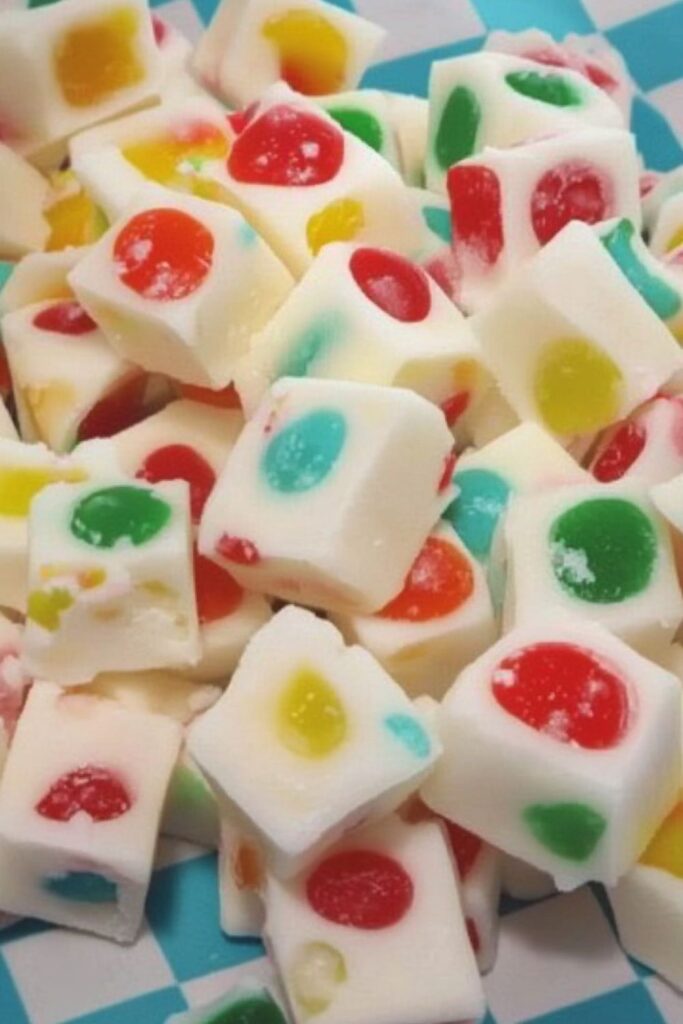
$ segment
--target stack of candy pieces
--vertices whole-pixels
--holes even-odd
[[[223,0],[197,49],[138,0],[61,0],[0,13],[0,416],[0,915],[28,915],[126,943],[138,935],[159,833],[218,850],[220,921],[227,935],[264,939],[277,977],[272,984],[246,980],[212,1004],[172,1018],[178,1024],[438,1024],[478,1020],[486,1012],[481,977],[496,961],[499,893],[530,899],[596,881],[607,887],[624,948],[682,987],[681,757],[683,560],[683,168],[659,177],[643,169],[628,122],[633,87],[619,57],[585,39],[494,33],[483,52],[434,63],[427,100],[358,87],[384,33],[360,17],[320,0]]]

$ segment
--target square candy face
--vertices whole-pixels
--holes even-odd
[[[358,647],[346,648],[336,628],[301,609],[290,607],[277,614],[250,642],[226,693],[217,704],[190,728],[189,751],[213,782],[259,832],[283,870],[291,874],[300,862],[361,818],[387,813],[418,785],[440,752],[438,741],[416,714],[410,701],[367,652]],[[245,758],[252,767],[244,773]]]
[[[287,884],[270,875],[266,891],[266,939],[284,983],[296,1024],[314,1016],[324,1024],[410,1024],[478,1018],[484,1010],[483,993],[461,909],[453,862],[441,827],[431,822],[407,826],[389,818],[380,825],[362,830],[325,853],[312,867]]]

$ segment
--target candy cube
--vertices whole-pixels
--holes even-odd
[[[572,219],[592,224],[617,216],[629,217],[637,226],[640,221],[639,182],[639,164],[633,136],[625,130],[584,128],[509,149],[485,148],[475,156],[461,161],[448,170],[447,183],[451,206],[454,241],[463,276],[461,301],[468,310],[476,310],[510,273],[547,243]]]
[[[288,883],[270,875],[267,882],[265,938],[283,981],[295,1024],[301,1024],[313,1015],[323,1024],[422,1024],[478,1018],[485,1011],[482,989],[464,921],[452,857],[441,826],[431,822],[409,825],[393,819],[344,839],[304,873]]]
[[[429,106],[426,98],[399,93],[385,92],[390,105],[390,113],[398,143],[401,173],[407,185],[421,187],[424,183],[424,167],[428,133]]]
[[[230,937],[260,938],[264,922],[263,890],[265,883],[265,861],[258,843],[248,831],[241,827],[239,819],[221,807],[220,822],[219,860],[218,864],[221,929]]]
[[[285,0],[222,0],[195,53],[193,64],[195,71],[203,82],[230,104],[241,107],[258,98],[268,86],[281,79],[299,93],[309,96],[321,96],[355,88],[385,34],[382,29],[356,15],[321,0],[298,0],[294,6]]]
[[[129,671],[187,664],[199,659],[200,650],[192,571],[188,484],[178,481],[160,483],[155,487],[110,476],[95,484],[55,485],[39,493],[30,508],[27,622],[24,637],[24,662],[33,675],[72,685],[87,682],[102,671]]]
[[[590,471],[597,480],[603,483],[609,483],[620,479],[634,477],[648,484],[662,483],[683,471],[683,401],[680,397],[661,394],[639,408],[628,418],[605,432],[591,458]]]
[[[206,505],[199,532],[199,551],[226,567],[244,587],[298,602],[344,612],[374,612],[397,594],[431,527],[452,498],[450,479],[452,437],[441,412],[425,399],[407,390],[342,381],[284,378],[275,383],[241,434]],[[420,451],[420,459],[406,459],[406,451]]]
[[[70,695],[51,683],[34,684],[16,731],[0,786],[0,905],[8,910],[103,935],[121,942],[132,941],[139,928],[151,872],[159,820],[167,785],[180,745],[180,728],[165,717],[130,711],[113,702],[90,696]]]
[[[635,407],[652,396],[682,365],[681,350],[664,324],[637,290],[590,226],[574,220],[500,288],[487,306],[473,318],[473,326],[502,392],[520,418],[535,420],[566,442],[585,439],[625,417]]]
[[[513,630],[462,673],[444,699],[438,725],[445,752],[421,792],[430,807],[502,849],[551,874],[559,889],[570,889],[592,879],[613,885],[633,864],[676,799],[680,777],[680,684],[676,678],[648,661],[594,623],[571,622],[565,618]]]
[[[176,194],[160,186],[149,185],[139,192],[125,219],[118,221],[69,274],[69,281],[80,301],[100,326],[116,350],[148,370],[173,373],[174,377],[189,383],[219,388],[230,382],[236,360],[248,346],[250,336],[264,325],[290,290],[292,278],[267,246],[235,211],[204,200]]]
[[[521,625],[536,622],[544,616],[574,615],[600,623],[650,659],[661,660],[683,617],[683,601],[677,580],[671,544],[666,526],[648,496],[647,488],[636,479],[608,485],[591,484],[562,488],[552,492],[518,499],[509,510],[505,530],[508,564],[508,588],[506,594],[506,622]]]
[[[223,698],[189,728],[189,753],[265,850],[275,869],[290,876],[344,832],[362,820],[388,814],[419,786],[439,755],[439,744],[399,687],[367,652],[359,647],[346,648],[336,628],[301,608],[289,607],[278,613],[250,642]],[[247,759],[251,769],[243,771]]]
[[[411,388],[442,407],[452,423],[478,400],[488,376],[481,363],[478,346],[463,316],[421,268],[389,250],[334,243],[325,247],[244,357],[236,373],[235,382],[247,416],[252,414],[271,384],[281,376],[307,376],[390,385]]]
[[[360,89],[341,93],[328,97],[322,97],[318,101],[322,107],[344,130],[358,138],[394,166],[400,169],[400,160],[395,121],[392,117],[393,105],[389,95],[378,90]]]
[[[28,252],[43,249],[49,233],[49,227],[43,215],[43,206],[47,198],[48,184],[41,174],[10,148],[0,141],[0,178],[2,185],[0,196],[0,259],[19,259]]]
[[[416,696],[426,693],[438,699],[443,695],[461,669],[485,650],[497,638],[498,632],[484,572],[449,525],[442,523],[431,532],[412,566],[401,591],[379,612],[372,616],[339,616],[336,621],[346,638],[365,647],[409,695]]]
[[[427,188],[445,193],[447,171],[454,164],[481,151],[486,146],[508,148],[542,136],[553,135],[586,126],[624,128],[624,120],[619,108],[603,91],[573,70],[542,67],[535,62],[504,54],[484,52],[433,62],[431,69],[429,88],[429,133],[425,164]]]
[[[224,159],[229,152],[232,133],[223,107],[207,96],[195,96],[136,113],[88,130],[74,137],[69,146],[71,165],[78,178],[112,221],[124,214],[145,182],[153,181],[178,191],[191,193],[197,189],[197,171],[207,159]]]
[[[85,127],[157,98],[160,81],[160,64],[148,8],[144,0],[90,0],[85,6],[81,0],[64,0],[58,4],[4,13],[0,27],[0,118],[3,124],[3,135],[17,151],[38,160],[57,163],[55,145]]]
[[[237,207],[271,246],[296,277],[300,277],[324,245],[336,241],[354,241],[383,246],[409,257],[422,248],[425,231],[416,203],[396,170],[362,141],[345,131],[315,103],[298,95],[281,83],[270,88],[255,107],[232,118],[232,125],[238,132],[227,160],[208,161],[200,175],[224,202]]]
[[[226,1024],[241,1024],[242,1021],[257,1024],[287,1024],[285,1016],[267,988],[261,984],[245,980],[231,988],[229,992],[206,1004],[177,1014],[172,1014],[165,1024],[217,1024],[222,1021]]]
[[[9,313],[35,303],[56,299],[73,299],[73,293],[67,282],[67,274],[78,262],[87,249],[83,247],[50,252],[28,254],[17,264],[0,292],[0,314]]]
[[[161,834],[177,838],[212,849],[217,849],[219,841],[219,823],[217,802],[214,794],[203,775],[187,752],[183,750],[172,774],[164,806],[160,829]]]
[[[625,952],[654,970],[672,985],[683,988],[683,963],[680,954],[683,933],[683,794],[677,804],[661,826],[637,864],[621,880],[615,888],[608,890],[609,901],[616,921],[620,941]]]
[[[106,432],[113,406],[119,415],[109,422],[116,429],[126,413],[134,419],[144,415],[146,376],[115,352],[85,310],[74,300],[59,300],[31,305],[4,316],[2,320],[3,339],[13,382],[13,391],[22,434],[26,439],[45,441],[54,452],[69,452],[78,440]]]

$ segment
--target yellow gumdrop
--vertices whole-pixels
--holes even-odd
[[[262,28],[262,35],[275,45],[279,52],[280,66],[280,76],[296,91],[308,96],[318,96],[340,91],[345,85],[348,54],[348,45],[343,33],[325,17],[308,9],[291,9],[267,19]]]
[[[620,412],[620,398],[623,379],[619,368],[610,357],[591,342],[578,338],[557,340],[544,350],[536,366],[533,382],[533,393],[538,410],[546,426],[554,433],[564,435],[589,433],[603,428],[618,419]]]
[[[104,214],[94,203],[85,191],[79,189],[60,198],[45,210],[44,215],[50,227],[50,233],[46,246],[47,251],[58,251],[73,246],[80,246],[90,244],[98,239],[107,230],[108,222]]]
[[[181,179],[179,184],[183,183],[183,176],[197,169],[202,162],[227,156],[229,147],[227,138],[213,125],[207,122],[192,122],[162,136],[129,144],[122,149],[122,156],[146,177],[163,184],[173,183],[173,179],[178,175]]]
[[[336,692],[323,676],[313,669],[305,667],[293,674],[282,691],[277,710],[277,721],[279,737],[284,746],[297,755],[310,758],[322,758],[332,753],[345,739],[347,732],[347,716],[343,705]]]
[[[659,868],[683,880],[683,801],[681,801],[664,821],[647,848],[641,859],[641,863],[648,866]]]
[[[341,241],[350,241],[354,239],[365,224],[364,210],[363,206],[359,201],[348,198],[333,201],[309,218],[306,229],[307,240],[310,251],[313,255],[317,255],[322,248],[329,243]]]
[[[36,590],[29,594],[27,604],[27,618],[50,632],[58,631],[60,624],[61,614],[73,605],[74,599],[70,592],[64,588],[57,588],[47,591]]]
[[[41,489],[50,484],[62,481],[77,482],[85,479],[85,474],[78,470],[57,470],[37,468],[0,467],[0,515],[10,517],[26,517],[32,500]]]
[[[296,1002],[306,1014],[313,1016],[324,1012],[334,1000],[336,988],[347,980],[347,970],[343,956],[336,948],[324,942],[309,942],[299,947],[295,953],[289,978],[290,987]]]
[[[683,245],[683,225],[676,230],[667,243],[665,249],[666,252],[670,252],[682,245]]]
[[[67,29],[57,40],[53,53],[53,70],[63,98],[72,107],[83,108],[104,102],[117,92],[131,87],[145,78],[145,67],[139,56],[136,38],[139,26],[139,15],[134,9],[123,6],[109,11],[106,15],[84,21]]]

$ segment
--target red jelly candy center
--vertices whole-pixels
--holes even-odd
[[[474,589],[474,574],[469,560],[460,550],[441,538],[429,537],[425,543],[410,571],[401,592],[378,613],[381,617],[401,621],[422,622],[448,615],[457,610],[471,595]]]
[[[531,200],[531,220],[536,237],[541,244],[548,243],[570,220],[578,220],[588,224],[594,224],[613,215],[613,189],[611,180],[598,168],[578,160],[572,160],[558,165],[542,175],[535,188]]]
[[[427,317],[431,308],[431,295],[428,277],[422,269],[395,253],[386,250],[370,248],[362,248],[355,251],[351,257],[349,267],[355,282],[367,298],[389,316],[403,322],[419,322]]]
[[[233,383],[222,389],[215,390],[210,388],[181,382],[179,385],[181,393],[185,398],[205,404],[221,408],[241,409],[241,401]]]
[[[456,165],[448,171],[447,184],[450,201],[454,243],[468,248],[484,267],[495,264],[500,256],[504,242],[501,208],[501,195],[498,177],[490,168],[476,165]]]
[[[229,572],[195,550],[193,554],[195,591],[200,624],[207,624],[231,615],[240,605],[244,593],[243,589],[233,578]]]
[[[157,301],[179,300],[195,292],[203,283],[211,270],[215,242],[210,231],[196,219],[180,210],[169,208],[145,210],[128,221],[116,238],[113,254],[118,276],[125,285],[145,299]]]
[[[311,908],[323,918],[336,924],[367,930],[377,930],[395,925],[406,915],[413,901],[414,889],[411,877],[399,862],[384,854],[364,849],[351,849],[334,854],[321,861],[309,876],[306,883],[306,895]]]
[[[598,481],[606,483],[620,479],[629,469],[638,458],[644,449],[647,438],[645,427],[636,421],[627,421],[618,428],[605,448],[599,455],[592,468],[592,473]]]
[[[196,523],[200,519],[206,502],[215,484],[216,475],[209,463],[191,446],[180,444],[172,444],[154,450],[146,458],[136,473],[136,477],[152,483],[169,480],[186,480],[190,487],[190,504],[192,520]]]
[[[228,171],[234,179],[244,183],[296,187],[320,185],[333,179],[340,170],[344,157],[344,136],[340,129],[315,115],[286,105],[279,105],[271,108],[255,119],[247,123],[236,139],[228,159]]]
[[[63,301],[45,308],[33,318],[33,325],[38,329],[49,332],[75,336],[89,333],[95,330],[97,325],[77,301]]]
[[[50,788],[36,806],[37,814],[55,821],[67,822],[79,812],[84,812],[95,822],[107,821],[120,817],[130,809],[133,801],[122,781],[108,769],[95,765],[85,765],[60,777]]]
[[[559,643],[541,643],[524,648],[503,660],[493,672],[491,684],[494,696],[501,707],[527,725],[561,742],[574,744],[587,749],[604,749],[616,746],[624,736],[629,724],[629,694],[623,679],[591,651],[570,644]]]
[[[223,533],[216,543],[216,553],[227,560],[239,565],[255,565],[261,561],[261,555],[256,544],[246,538],[237,537]]]

